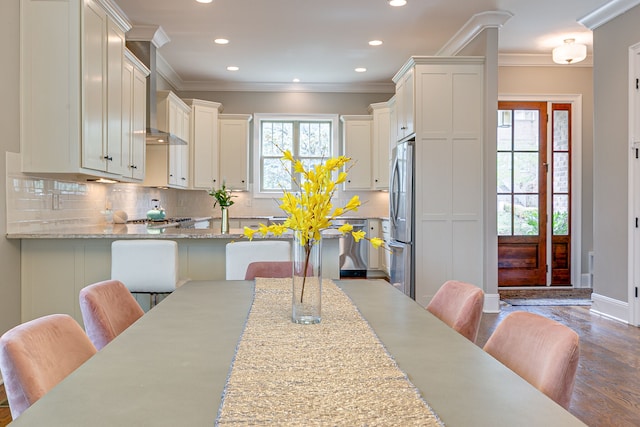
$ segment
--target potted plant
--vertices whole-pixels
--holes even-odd
[[[220,206],[221,210],[221,234],[228,234],[229,230],[229,219],[228,208],[234,204],[233,197],[237,197],[232,194],[230,189],[227,189],[225,181],[222,182],[222,187],[216,190],[214,186],[209,192],[209,195],[215,198],[213,207]]]

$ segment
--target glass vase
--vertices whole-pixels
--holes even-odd
[[[298,231],[294,234],[293,249],[292,321],[295,323],[306,324],[314,324],[321,322],[322,267],[321,262],[321,249],[322,239],[314,240],[309,240],[303,245]]]
[[[221,234],[229,234],[229,213],[227,208],[223,207],[221,209]]]

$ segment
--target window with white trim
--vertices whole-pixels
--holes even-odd
[[[256,195],[260,194],[272,196],[285,190],[295,190],[291,172],[291,164],[283,163],[282,158],[283,151],[289,150],[295,159],[299,159],[307,169],[336,154],[337,132],[337,115],[290,116],[284,115],[256,115],[254,124],[255,128],[254,137],[254,175],[256,183]]]

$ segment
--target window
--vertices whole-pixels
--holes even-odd
[[[255,120],[254,145],[254,166],[257,195],[279,193],[284,189],[289,190],[295,189],[291,173],[291,165],[282,165],[282,151],[288,150],[308,168],[334,155],[337,138],[337,116],[331,115],[306,116],[256,115]]]

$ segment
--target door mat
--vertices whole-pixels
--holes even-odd
[[[537,299],[533,298],[527,298],[525,299],[504,299],[503,301],[510,305],[515,306],[591,306],[593,302],[589,299],[585,299],[569,298],[564,299],[548,298],[541,298]]]

